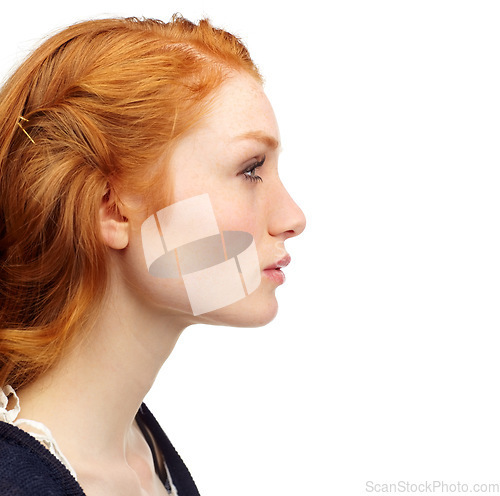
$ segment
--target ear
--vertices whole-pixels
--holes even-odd
[[[128,245],[129,239],[129,224],[128,219],[121,214],[114,191],[110,188],[103,197],[99,213],[100,219],[101,234],[105,244],[111,248],[118,250],[124,249]]]

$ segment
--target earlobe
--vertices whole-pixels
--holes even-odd
[[[116,195],[111,188],[103,197],[101,204],[99,213],[100,219],[101,234],[104,242],[108,247],[118,250],[124,249],[128,245],[129,239],[129,223],[127,218],[122,215],[116,200]]]

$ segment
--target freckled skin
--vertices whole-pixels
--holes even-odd
[[[219,89],[209,115],[179,141],[168,163],[164,166],[173,187],[173,203],[208,192],[220,231],[233,230],[249,232],[255,239],[261,270],[283,258],[286,254],[284,243],[287,238],[300,234],[306,225],[304,215],[288,194],[278,176],[278,163],[279,149],[262,139],[242,136],[251,133],[272,138],[279,143],[279,130],[273,110],[260,84],[249,76],[236,73]],[[274,318],[278,308],[275,293],[277,284],[264,276],[258,289],[243,299],[225,307],[196,317],[192,315],[187,295],[181,280],[155,278],[148,273],[144,259],[140,228],[146,216],[129,210],[129,243],[121,255],[121,270],[123,281],[135,298],[148,308],[183,321],[188,325],[196,322],[249,327],[264,325]],[[252,173],[245,171],[265,156],[265,163]],[[251,181],[246,175],[259,175],[263,181]]]

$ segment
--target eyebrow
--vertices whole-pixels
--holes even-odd
[[[257,141],[266,145],[270,148],[274,150],[280,148],[280,144],[277,139],[267,134],[260,131],[251,131],[242,134],[235,137],[235,140],[253,140]]]

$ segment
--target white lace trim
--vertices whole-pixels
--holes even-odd
[[[0,389],[0,420],[9,423],[13,423],[20,411],[19,400],[13,388],[9,384],[2,389]],[[14,400],[14,406],[9,410],[7,410],[10,395],[12,395]]]
[[[15,426],[21,428],[37,440],[44,446],[59,460],[65,465],[75,479],[77,480],[76,473],[65,456],[63,454],[58,446],[49,429],[42,423],[36,421],[24,419],[16,419],[20,412],[20,408],[19,399],[14,390],[9,384],[0,390],[0,420]],[[11,400],[12,406],[8,411],[7,409],[9,402],[9,396],[12,396]],[[31,428],[28,431],[27,427]]]

